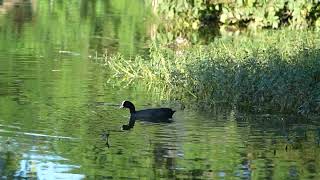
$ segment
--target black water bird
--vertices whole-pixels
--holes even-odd
[[[127,125],[123,125],[123,130],[128,130],[132,128],[133,128],[134,125],[136,120],[139,120],[153,122],[171,122],[171,119],[175,111],[170,108],[159,108],[147,109],[136,111],[135,107],[133,103],[129,101],[123,101],[121,104],[120,108],[128,108],[130,111],[130,117],[129,124]]]

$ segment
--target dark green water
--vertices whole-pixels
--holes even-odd
[[[144,46],[148,38],[148,14],[143,1],[98,1],[20,1],[24,3],[1,1],[0,6],[0,159],[0,179],[157,179],[320,179],[320,127],[317,121],[306,120],[293,116],[285,118],[273,115],[246,115],[223,109],[210,112],[201,112],[190,109],[182,110],[174,103],[165,102],[159,103],[161,95],[153,91],[146,91],[143,87],[112,78],[108,70],[92,58],[96,53],[100,54],[106,50],[110,52],[120,52],[128,56],[144,52]],[[120,126],[128,122],[128,112],[117,108],[124,99],[132,100],[140,108],[159,106],[170,106],[178,110],[174,117],[174,122],[169,124],[157,124],[137,122],[135,127],[130,131],[121,131]],[[111,134],[108,143],[101,135],[105,130]]]

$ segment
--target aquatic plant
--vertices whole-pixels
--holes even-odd
[[[283,30],[278,32],[270,31],[264,32],[259,35],[221,38],[208,45],[195,45],[183,50],[175,50],[165,47],[161,47],[154,45],[151,47],[149,56],[146,58],[139,56],[129,59],[125,58],[121,55],[111,56],[106,55],[105,62],[115,75],[130,79],[139,79],[147,83],[155,84],[159,87],[166,89],[172,98],[183,100],[190,100],[198,102],[200,104],[213,105],[219,103],[231,104],[243,109],[258,112],[276,112],[295,112],[304,114],[320,112],[320,60],[319,62],[320,53],[318,48],[320,44],[320,35],[312,32],[292,31]]]

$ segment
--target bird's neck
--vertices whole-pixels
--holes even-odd
[[[130,112],[130,114],[132,114],[136,112],[135,107],[133,106],[129,108]]]

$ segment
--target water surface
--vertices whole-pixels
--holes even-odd
[[[148,40],[147,11],[143,1],[43,1],[1,1],[0,6],[0,142],[0,179],[119,179],[296,179],[320,179],[320,159],[319,154],[320,130],[318,121],[305,119],[291,115],[287,116],[275,115],[250,115],[223,108],[209,112],[203,112],[190,109],[181,109],[178,103],[172,102],[160,101],[158,91],[148,91],[140,84],[123,82],[119,79],[111,78],[112,74],[94,58],[95,54],[100,54],[106,51],[113,53],[119,52],[129,56],[145,52],[145,46]],[[132,100],[138,109],[161,106],[171,106],[177,110],[173,123],[160,124],[137,122],[132,131],[121,131],[120,126],[128,122],[129,112],[117,108],[124,99]],[[110,133],[108,143],[103,134]]]

